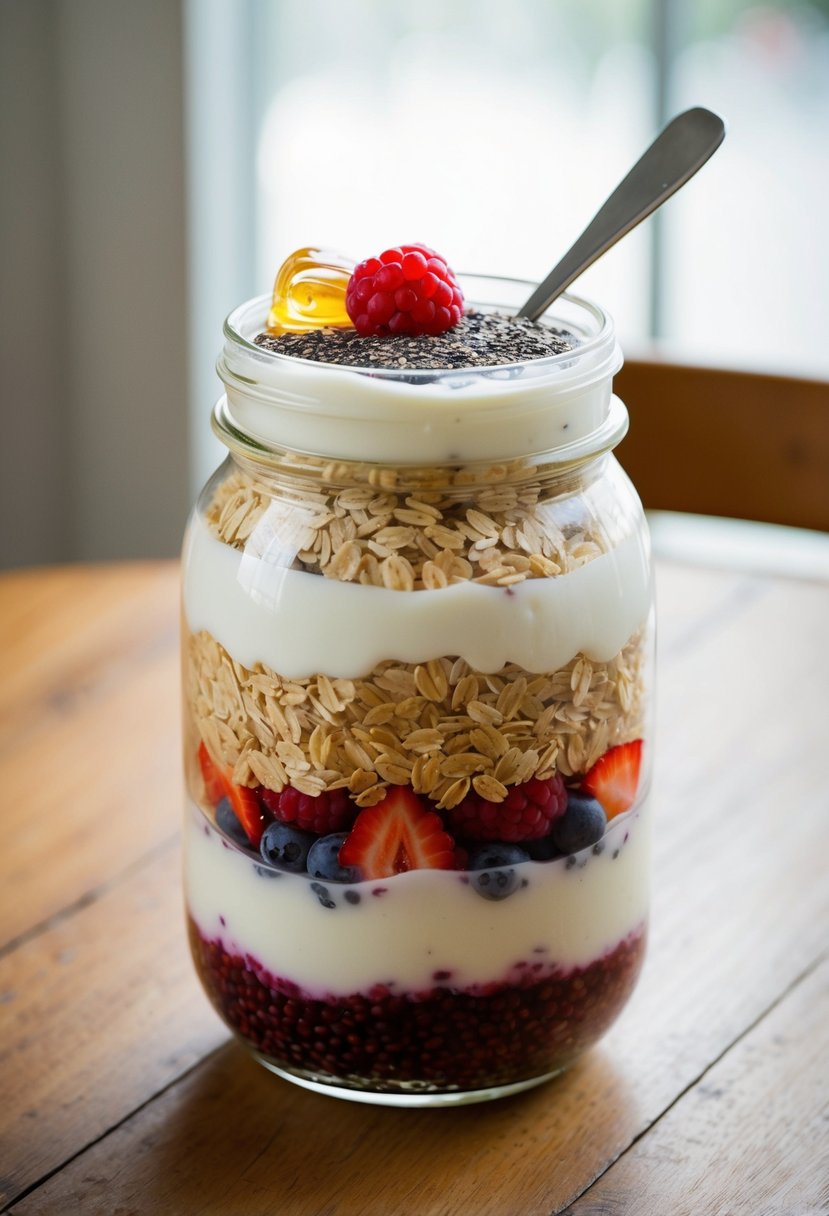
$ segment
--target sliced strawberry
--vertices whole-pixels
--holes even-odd
[[[232,769],[219,767],[211,758],[204,743],[200,742],[198,753],[198,757],[208,799],[214,807],[224,798],[228,799],[245,832],[253,845],[258,848],[266,824],[262,806],[254,789],[235,784],[232,780]]]
[[[236,815],[253,845],[258,849],[266,823],[262,807],[254,789],[237,785],[228,780],[226,791],[226,795],[229,799]]]
[[[198,758],[208,800],[214,806],[225,796],[224,787],[221,777],[221,771],[211,758],[204,742],[199,743]]]
[[[613,747],[605,752],[586,774],[580,788],[597,799],[609,819],[628,810],[633,805],[638,787],[641,763],[642,739],[636,740]]]
[[[422,868],[455,869],[455,842],[444,829],[441,819],[435,812],[427,810],[413,792],[405,787],[392,787],[383,800],[374,806],[361,811],[339,852],[339,861],[342,866],[356,866],[363,879],[387,878],[412,869]]]

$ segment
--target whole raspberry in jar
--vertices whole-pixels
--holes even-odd
[[[609,317],[591,302],[565,295],[539,325],[514,317],[532,285],[510,280],[458,276],[467,311],[445,333],[359,333],[345,326],[267,335],[268,298],[249,301],[228,317],[219,371],[226,388],[212,421],[230,454],[208,483],[188,524],[184,555],[185,879],[192,952],[205,989],[224,1020],[264,1065],[303,1086],[347,1098],[397,1105],[441,1105],[490,1099],[538,1084],[562,1070],[601,1035],[619,1014],[635,983],[645,947],[648,889],[652,588],[646,525],[636,493],[611,452],[627,427],[626,410],[610,389],[621,359]]]

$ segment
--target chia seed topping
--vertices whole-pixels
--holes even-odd
[[[486,313],[471,311],[463,316],[457,325],[438,336],[420,335],[373,336],[362,337],[353,329],[322,328],[299,333],[275,335],[263,331],[254,340],[264,350],[317,362],[364,368],[391,368],[432,370],[503,366],[557,355],[573,349],[579,343],[573,334],[534,322],[526,318],[497,313]]]

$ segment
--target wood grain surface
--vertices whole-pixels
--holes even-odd
[[[678,565],[658,567],[659,635],[653,924],[647,965],[631,1004],[605,1040],[564,1076],[522,1096],[480,1107],[411,1111],[366,1107],[308,1093],[266,1074],[232,1041],[201,993],[185,951],[177,844],[180,797],[176,568],[169,563],[26,572],[0,577],[0,649],[7,678],[0,688],[0,776],[6,844],[0,854],[0,1062],[0,1193],[6,1210],[18,1213],[359,1216],[573,1213],[805,1215],[829,1212],[829,1043],[829,783],[825,780],[828,587],[820,583],[749,577]]]
[[[6,574],[0,584],[0,636],[5,667],[0,686],[0,755],[5,836],[0,947],[128,873],[163,842],[175,840],[180,799],[180,714],[178,700],[178,572],[171,564],[116,567],[75,567]]]

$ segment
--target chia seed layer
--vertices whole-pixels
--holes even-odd
[[[403,335],[383,337],[360,337],[354,329],[322,328],[305,332],[276,335],[261,332],[254,340],[258,346],[277,353],[318,362],[365,368],[392,368],[433,370],[504,366],[553,356],[572,350],[578,343],[574,335],[518,317],[503,314],[469,311],[453,328],[438,336],[420,335]]]
[[[508,979],[461,991],[446,985],[446,974],[436,973],[434,987],[418,993],[396,994],[384,985],[345,997],[313,998],[286,979],[273,976],[249,957],[226,953],[221,941],[206,939],[190,919],[190,940],[196,967],[213,1004],[230,1027],[276,1066],[334,1084],[392,1092],[412,1086],[467,1091],[535,1079],[560,1070],[599,1038],[618,1015],[634,986],[646,948],[644,927],[587,966],[560,973],[537,961],[517,963]]]

